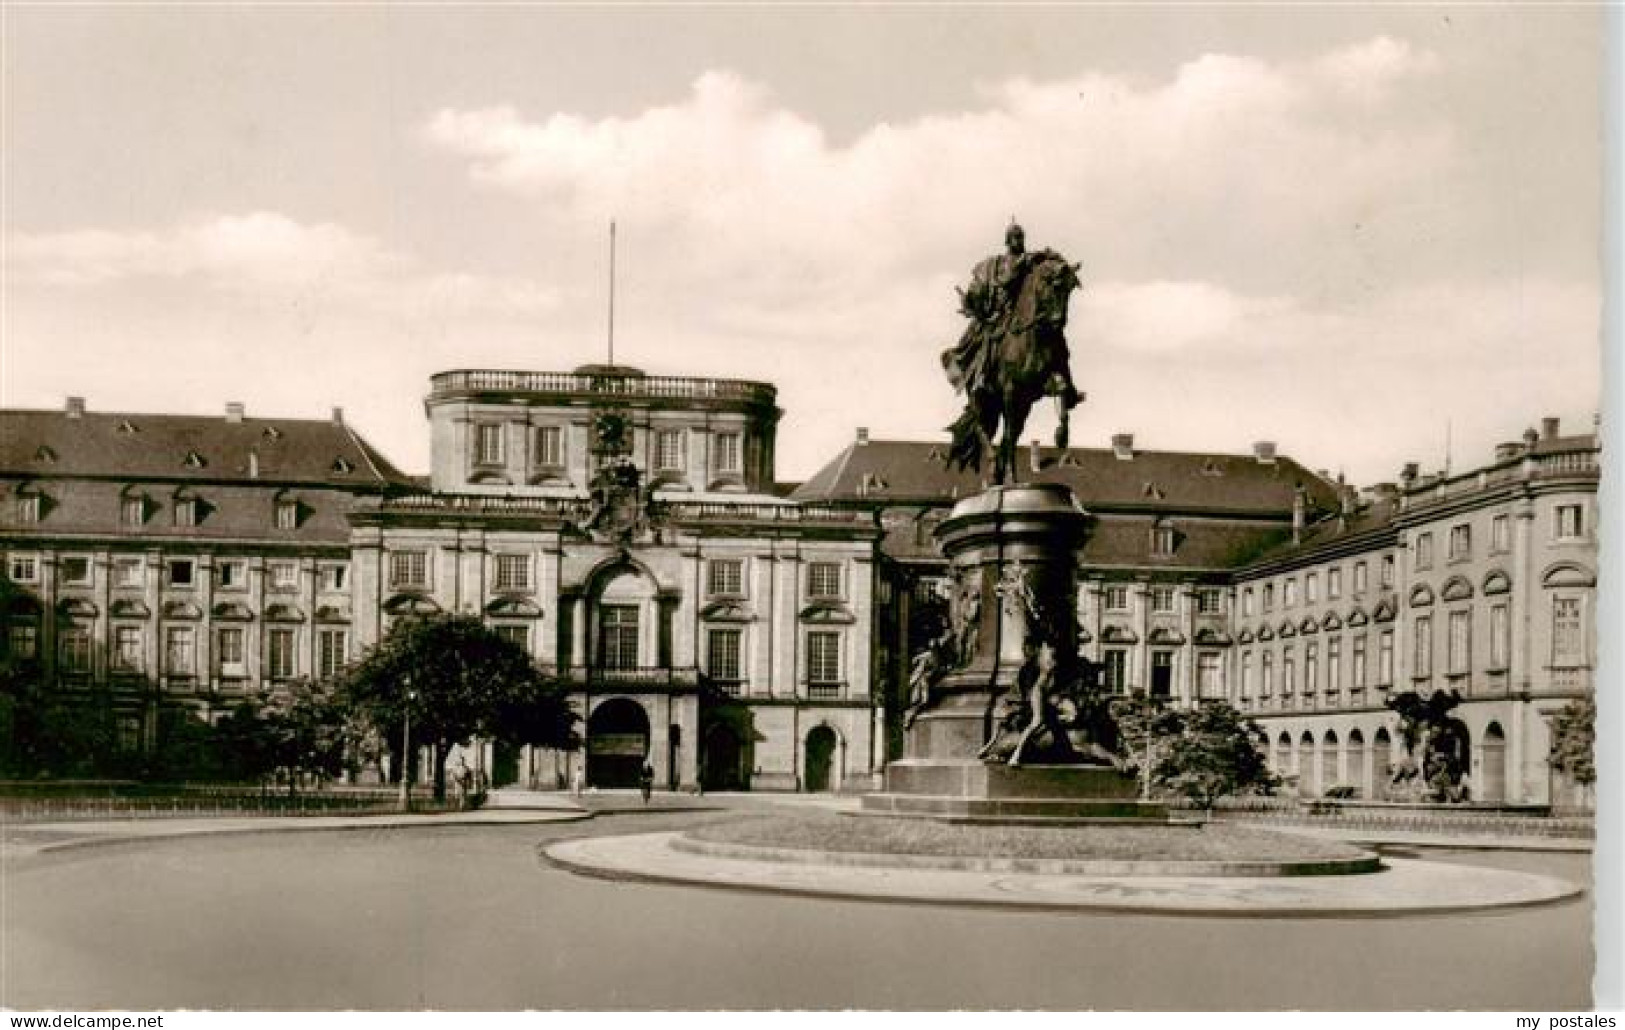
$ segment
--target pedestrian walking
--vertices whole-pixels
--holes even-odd
[[[571,782],[573,795],[577,797],[582,796],[585,786],[585,780],[583,766],[578,762],[573,769]]]
[[[649,762],[645,761],[640,772],[639,780],[642,797],[645,804],[650,801],[654,779],[654,770]]]

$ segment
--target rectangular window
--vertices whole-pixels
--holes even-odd
[[[1432,643],[1431,616],[1420,616],[1415,619],[1415,636],[1412,669],[1412,678],[1425,678],[1431,675]]]
[[[537,426],[535,440],[535,464],[539,466],[552,467],[562,467],[564,463],[564,431],[562,426]]]
[[[493,630],[498,637],[515,645],[528,653],[530,648],[530,634],[528,625],[520,624],[506,623],[493,625]]]
[[[26,661],[36,659],[38,652],[38,627],[31,622],[13,622],[8,626],[7,637],[8,654],[15,660]]]
[[[1291,647],[1283,650],[1281,670],[1282,674],[1281,692],[1283,696],[1292,696],[1296,691],[1296,659]]]
[[[1510,517],[1506,515],[1496,515],[1491,522],[1491,539],[1490,548],[1493,553],[1505,553],[1510,551]]]
[[[340,592],[347,589],[348,581],[348,565],[341,563],[329,563],[319,566],[318,570],[320,589],[329,592]]]
[[[1124,649],[1114,648],[1103,651],[1104,677],[1104,685],[1109,692],[1115,694],[1123,694],[1127,692],[1127,653]]]
[[[177,527],[192,527],[197,525],[197,517],[198,505],[196,499],[178,499],[173,502],[172,513],[173,525]]]
[[[298,564],[290,561],[276,561],[267,563],[267,570],[271,589],[280,590],[288,590],[296,588],[298,584]]]
[[[742,471],[741,448],[741,434],[734,432],[717,433],[714,438],[716,450],[715,461],[717,471],[725,473],[738,473]]]
[[[1214,652],[1200,652],[1197,657],[1197,665],[1196,672],[1198,697],[1204,699],[1220,699],[1224,697],[1221,654]]]
[[[1311,604],[1318,602],[1318,574],[1314,573],[1308,573],[1305,577],[1305,602]]]
[[[428,586],[427,552],[422,551],[398,551],[390,553],[390,582],[392,586],[400,588],[424,588]]]
[[[640,665],[639,646],[639,608],[635,605],[603,605],[601,609],[601,666],[608,670],[624,670],[635,669]]]
[[[712,680],[722,686],[726,693],[736,696],[738,684],[741,680],[741,654],[742,632],[739,628],[711,628],[707,638],[707,673]]]
[[[168,585],[173,587],[188,588],[194,585],[195,579],[195,562],[189,559],[172,559],[166,562],[166,577]]]
[[[520,591],[530,589],[530,561],[528,555],[502,554],[495,557],[495,588],[500,591]]]
[[[1261,655],[1261,678],[1260,697],[1265,698],[1271,697],[1274,691],[1274,676],[1273,653],[1266,651]]]
[[[168,674],[178,676],[192,676],[195,670],[195,629],[190,626],[171,626],[166,628],[165,639],[165,669]]]
[[[1356,690],[1362,689],[1366,685],[1367,661],[1367,638],[1363,634],[1353,638],[1351,660],[1351,687]]]
[[[1243,590],[1242,597],[1242,612],[1243,616],[1248,617],[1252,616],[1254,612],[1254,592],[1253,588],[1249,587]]]
[[[294,500],[280,500],[275,504],[274,515],[274,523],[276,528],[282,530],[292,530],[298,528],[299,518],[299,503]]]
[[[1503,603],[1490,607],[1490,669],[1505,670],[1509,664],[1509,651],[1510,629],[1509,607]]]
[[[41,496],[37,494],[30,494],[17,497],[16,502],[17,521],[22,524],[37,524],[41,519],[41,511],[42,507]]]
[[[1470,612],[1466,610],[1451,611],[1448,616],[1447,669],[1450,674],[1463,674],[1470,671]]]
[[[120,505],[120,520],[124,525],[135,526],[142,525],[146,519],[146,500],[144,496],[124,497]]]
[[[818,688],[822,687],[827,691],[838,689],[841,679],[840,646],[840,633],[833,631],[812,631],[807,634],[807,681],[812,689],[809,696],[820,696]]]
[[[1579,664],[1583,656],[1579,598],[1553,598],[1552,617],[1552,665],[1557,666],[1573,666]]]
[[[1417,535],[1413,545],[1414,569],[1425,570],[1432,567],[1433,561],[1432,535],[1429,531]]]
[[[68,673],[80,674],[89,672],[91,667],[91,640],[89,628],[82,625],[74,624],[63,628],[60,638],[60,657],[63,670]]]
[[[1319,690],[1319,666],[1318,645],[1314,643],[1305,644],[1304,677],[1303,692],[1307,695],[1313,694]]]
[[[1353,566],[1352,589],[1355,594],[1362,594],[1368,588],[1368,567],[1366,561],[1359,561]]]
[[[317,635],[317,676],[322,679],[329,679],[338,673],[347,663],[348,631],[343,629],[320,629]]]
[[[663,429],[656,432],[656,470],[661,471],[682,471],[685,467],[686,448],[685,443],[685,431],[680,429]]]
[[[1172,696],[1173,678],[1173,651],[1157,650],[1151,653],[1150,692],[1151,696],[1167,698]]]
[[[1555,534],[1558,539],[1571,539],[1583,537],[1584,531],[1583,506],[1576,504],[1557,506],[1555,510]]]
[[[215,565],[215,576],[217,587],[225,590],[240,589],[246,587],[246,565],[241,561],[218,561]]]
[[[1334,695],[1341,690],[1341,640],[1337,638],[1332,638],[1327,641],[1326,660],[1326,693]]]
[[[1172,525],[1159,522],[1153,529],[1153,554],[1160,556],[1173,555],[1176,545],[1176,531]]]
[[[1392,555],[1382,557],[1380,569],[1380,586],[1384,588],[1392,588],[1394,582],[1395,560]]]
[[[1262,589],[1262,610],[1266,612],[1270,611],[1274,608],[1275,588],[1273,583],[1269,584],[1265,584]]]
[[[743,559],[712,559],[708,565],[708,590],[712,596],[743,596]]]
[[[496,424],[478,424],[476,428],[476,462],[483,465],[501,465],[504,460],[503,442],[504,438],[503,426]]]
[[[1242,701],[1246,701],[1253,694],[1255,685],[1254,679],[1253,658],[1251,651],[1243,651],[1240,657],[1240,696]]]
[[[1327,571],[1327,599],[1339,599],[1342,594],[1342,570],[1338,568],[1332,568]]]
[[[1105,587],[1104,596],[1104,605],[1107,610],[1119,611],[1128,610],[1128,592],[1126,587],[1118,585]]]
[[[1173,587],[1158,586],[1150,588],[1151,611],[1158,613],[1170,613],[1174,611],[1175,592]]]
[[[244,630],[240,627],[220,627],[216,633],[215,659],[218,672],[223,676],[245,676],[244,639]]]
[[[1384,687],[1391,686],[1393,682],[1393,630],[1382,630],[1379,636],[1379,641],[1377,661],[1377,684]]]
[[[114,630],[114,644],[112,656],[112,667],[115,671],[128,672],[140,671],[142,664],[143,636],[141,626],[116,626]]]
[[[142,560],[138,558],[121,558],[113,559],[112,571],[113,585],[120,588],[140,588],[143,583],[143,567]]]
[[[1217,614],[1221,611],[1222,603],[1222,595],[1220,590],[1209,588],[1198,590],[1196,594],[1197,608],[1198,612],[1204,614]]]
[[[811,598],[834,599],[841,597],[841,567],[839,563],[831,562],[811,562],[808,566],[808,593]]]
[[[1462,560],[1471,556],[1471,524],[1460,524],[1451,527],[1448,544],[1448,557],[1452,560]]]
[[[1289,608],[1293,606],[1297,603],[1297,582],[1295,578],[1290,577],[1284,581],[1283,588],[1282,602],[1283,606]]]
[[[25,583],[37,582],[39,565],[37,556],[30,554],[25,555],[12,555],[8,562],[8,570],[9,576],[14,582]]]
[[[91,567],[90,560],[85,557],[61,557],[58,567],[59,581],[65,585],[88,585],[91,581]]]
[[[267,631],[267,664],[269,677],[274,680],[285,680],[294,677],[295,630],[289,628],[272,628]]]

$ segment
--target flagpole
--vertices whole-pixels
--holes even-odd
[[[616,222],[612,219],[610,223],[609,234],[609,278],[608,301],[608,362],[609,366],[614,366],[614,329],[615,295]]]

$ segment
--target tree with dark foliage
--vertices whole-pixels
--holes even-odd
[[[576,719],[558,685],[537,668],[527,652],[472,617],[439,614],[397,621],[385,638],[340,675],[340,696],[389,741],[392,754],[403,756],[403,722],[409,713],[412,744],[435,747],[434,786],[437,801],[445,798],[447,755],[452,744],[465,744],[475,735],[509,742],[569,748],[579,743],[573,725]],[[392,763],[398,771],[407,764],[403,760]]]

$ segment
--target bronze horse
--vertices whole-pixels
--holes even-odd
[[[992,482],[997,485],[1015,481],[1015,454],[1032,407],[1045,395],[1056,397],[1060,418],[1055,445],[1066,447],[1069,411],[1082,398],[1071,383],[1069,353],[1064,334],[1070,294],[1080,286],[1076,266],[1048,249],[1024,256],[1030,263],[1008,303],[981,312],[967,300],[966,311],[976,321],[966,335],[979,334],[973,341],[975,354],[967,361],[956,384],[966,392],[966,409],[949,429],[953,436],[947,460],[950,467],[982,470],[990,450],[993,454]],[[957,356],[954,350],[944,355],[945,367]],[[1003,426],[996,448],[992,442]],[[963,342],[958,350],[961,355],[967,350]]]

